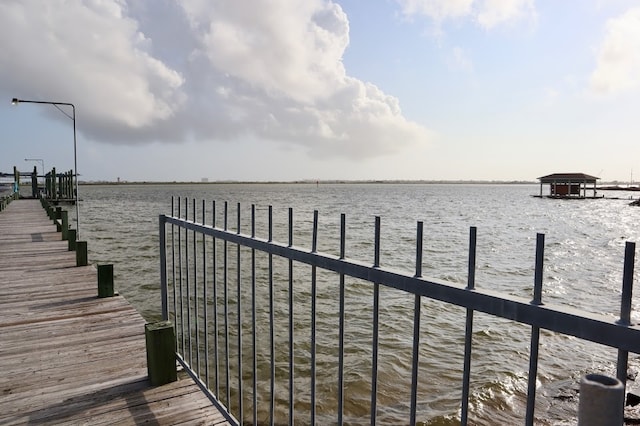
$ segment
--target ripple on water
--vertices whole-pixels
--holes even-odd
[[[241,203],[241,230],[250,231],[251,203],[256,205],[257,236],[266,237],[267,206],[273,205],[275,240],[287,242],[288,206],[294,209],[294,245],[310,248],[313,210],[320,210],[319,248],[337,256],[340,213],[346,213],[347,257],[367,263],[374,262],[374,215],[382,216],[381,265],[410,273],[415,272],[416,221],[424,224],[423,275],[465,285],[467,280],[469,227],[477,226],[476,287],[531,298],[537,233],[546,233],[543,302],[560,304],[617,317],[625,243],[640,239],[636,210],[630,210],[625,203],[611,200],[586,200],[572,203],[529,197],[539,191],[537,185],[269,185],[230,184],[186,185],[92,186],[82,187],[83,238],[87,238],[92,263],[114,263],[116,288],[149,320],[159,317],[158,215],[171,211],[171,196],[181,196],[180,215],[192,214],[194,206],[183,198],[205,200],[207,223],[224,224],[224,200],[228,201],[228,228],[237,230],[235,204]],[[471,383],[471,425],[523,424],[526,397],[530,328],[476,313],[474,319]],[[421,309],[420,374],[418,404],[420,425],[449,425],[458,423],[466,310],[423,299]],[[574,415],[576,404],[570,397],[571,387],[585,372],[615,373],[616,351],[569,337],[543,332],[541,338],[537,424],[560,424]],[[379,418],[385,423],[407,423],[412,360],[413,298],[393,290],[381,289],[380,322]],[[346,278],[345,381],[345,421],[351,424],[368,424],[372,365],[371,327],[373,292],[369,282]],[[318,272],[318,362],[319,417],[322,423],[335,423],[337,374],[338,276]],[[286,422],[288,411],[288,263],[276,257],[274,273],[276,325],[276,379],[277,421]],[[309,407],[308,383],[310,347],[310,268],[295,265],[295,331],[297,408]],[[268,396],[268,327],[267,258],[258,256],[258,301],[259,392],[262,398]],[[241,281],[244,331],[251,328],[249,273],[241,269]],[[237,291],[234,247],[229,247],[229,289]],[[639,321],[640,301],[634,304],[633,320]],[[220,267],[224,250],[217,246],[217,260]],[[244,336],[246,348],[252,345],[248,331]],[[638,360],[631,356],[630,366],[640,368]],[[251,256],[242,251],[243,263]],[[211,200],[216,200],[214,218]],[[258,414],[266,421],[268,413]],[[229,306],[237,311],[236,301]]]

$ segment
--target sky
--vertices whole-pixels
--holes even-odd
[[[150,2],[118,0],[1,0],[0,5],[0,172],[57,167],[58,171],[74,169],[72,107],[22,103],[12,106],[11,99],[72,103],[75,107],[76,156],[81,181],[180,181],[407,180],[532,180],[554,172],[584,172],[608,181],[640,181],[640,3],[636,0],[161,0]]]

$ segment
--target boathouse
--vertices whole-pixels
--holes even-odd
[[[550,190],[548,196],[554,198],[587,198],[587,190],[592,191],[592,197],[596,198],[596,185],[598,177],[593,176],[582,173],[555,173],[537,178],[540,182],[540,197],[543,197],[543,187],[546,183],[550,185]]]

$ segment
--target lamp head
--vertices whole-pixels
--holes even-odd
[[[17,105],[19,103],[19,99],[15,98],[13,98],[11,102],[13,106],[14,105]]]

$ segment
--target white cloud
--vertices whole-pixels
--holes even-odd
[[[596,68],[591,75],[590,88],[597,93],[606,94],[640,88],[640,6],[629,10],[619,17],[609,20],[606,25],[606,34],[597,51],[597,61]]]
[[[472,13],[472,7],[474,0],[397,0],[401,6],[404,14],[408,16],[419,15],[423,15],[431,18],[439,22],[444,20],[465,17]]]
[[[524,19],[535,19],[536,14],[533,0],[396,0],[400,5],[405,16],[411,16],[422,15],[434,20],[438,25],[447,20],[454,19],[471,19],[485,29],[490,29],[505,24],[512,24]]]
[[[533,0],[484,0],[480,6],[477,16],[478,23],[485,29],[491,29],[501,24],[517,22],[528,17],[535,19],[535,10]]]
[[[452,49],[450,53],[447,61],[449,68],[453,70],[457,70],[469,72],[473,71],[473,62],[469,57],[467,53],[463,48],[457,46]]]
[[[184,80],[179,73],[151,56],[148,51],[149,40],[137,30],[136,22],[123,15],[123,7],[117,2],[66,2],[14,1],[8,0],[0,5],[0,41],[3,53],[0,57],[0,75],[5,85],[18,95],[23,94],[45,99],[65,100],[70,97],[77,103],[83,103],[82,113],[92,117],[104,116],[112,125],[139,128],[152,125],[156,121],[170,118],[183,99],[180,88]]]
[[[316,155],[333,155],[357,158],[397,151],[407,144],[425,141],[430,137],[426,129],[403,118],[397,99],[384,93],[374,85],[349,77],[341,60],[349,41],[349,21],[341,7],[329,0],[255,0],[249,5],[233,0],[208,1],[204,0],[157,0],[152,3],[121,0],[4,0],[0,5],[0,89],[24,98],[53,99],[75,103],[78,108],[80,131],[100,141],[128,144],[153,141],[214,140],[229,141],[248,135],[306,147]]]

